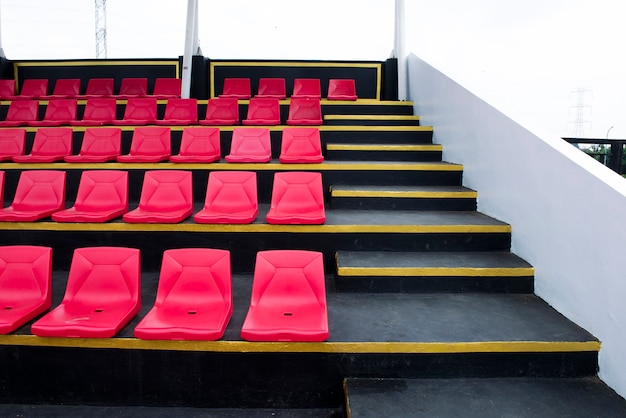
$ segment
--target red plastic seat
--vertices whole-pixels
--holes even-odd
[[[294,80],[294,85],[293,92],[290,98],[312,98],[321,99],[321,87],[320,80],[318,79],[299,78]]]
[[[20,92],[20,94],[14,97],[13,100],[24,99],[39,99],[44,97],[47,95],[48,85],[48,79],[26,79],[23,83]]]
[[[113,120],[113,125],[146,125],[155,123],[157,118],[157,98],[129,98],[126,105],[123,120]]]
[[[124,214],[128,211],[128,175],[127,171],[107,170],[91,170],[82,172],[76,199],[72,207],[52,214],[52,220],[58,222],[106,222]]]
[[[194,221],[203,224],[209,223],[216,224],[247,224],[253,222],[258,214],[257,179],[255,172],[232,171],[214,171],[209,174],[206,196],[203,209],[194,216]]]
[[[91,163],[115,161],[121,152],[121,128],[87,128],[84,133],[80,151],[77,155],[71,155],[64,157],[64,161],[69,163],[86,162]]]
[[[156,78],[152,95],[158,99],[180,98],[181,94],[181,79],[177,78]]]
[[[285,128],[282,135],[281,150],[279,158],[281,163],[319,163],[323,162],[324,158],[322,154],[321,145],[320,133],[318,128]]]
[[[12,160],[13,157],[23,155],[25,151],[25,139],[26,133],[25,129],[4,129],[0,131],[0,161],[5,161]]]
[[[275,173],[270,208],[265,220],[271,224],[323,224],[325,221],[325,215],[322,180],[321,173],[313,172],[283,172],[279,173]]]
[[[254,97],[265,98],[273,98],[282,99],[286,98],[286,84],[284,78],[259,78],[258,94]]]
[[[0,100],[12,100],[15,96],[15,80],[11,79],[0,79]]]
[[[147,78],[123,78],[120,86],[119,93],[116,97],[120,99],[127,99],[134,98],[143,97],[147,96]]]
[[[69,125],[69,123],[76,120],[77,110],[77,99],[50,99],[48,102],[43,120],[39,121],[36,120],[27,122],[28,126],[54,126]]]
[[[10,206],[0,209],[0,221],[32,222],[49,216],[53,213],[63,209],[65,200],[65,185],[66,173],[63,171],[41,170],[35,170],[31,171],[22,171],[19,178],[13,202]]]
[[[192,176],[190,171],[167,170],[146,171],[145,175],[138,208],[123,215],[123,221],[130,223],[177,223],[182,221],[193,213]]]
[[[139,127],[134,130],[129,154],[125,155],[120,155],[116,157],[118,162],[156,162],[165,161],[169,159],[171,155],[171,131],[169,127]]]
[[[93,78],[88,81],[85,95],[78,95],[78,99],[102,98],[106,97],[113,96],[114,90],[114,78]]]
[[[10,333],[49,309],[52,302],[52,249],[48,247],[21,245],[0,247],[0,334]]]
[[[13,161],[19,163],[48,163],[58,161],[63,161],[65,157],[71,155],[72,151],[72,128],[39,128],[36,132],[32,148],[30,154],[11,157]]]
[[[245,162],[262,163],[271,161],[271,140],[270,133],[268,128],[234,128],[232,136],[230,154],[225,156],[225,160],[229,162]]]
[[[179,154],[170,156],[169,161],[176,163],[209,163],[220,160],[221,156],[220,137],[220,132],[218,128],[191,127],[187,127],[183,129]]]
[[[355,80],[353,79],[330,79],[329,81],[327,99],[332,100],[341,100],[352,101],[357,100],[358,97],[356,93]]]
[[[163,120],[157,120],[155,124],[162,125],[189,125],[198,124],[198,119],[197,100],[192,98],[188,99],[182,99],[168,99]]]
[[[251,97],[251,93],[250,78],[225,78],[224,80],[222,94],[219,95],[220,98],[225,98],[248,99]]]
[[[321,125],[322,123],[321,107],[319,99],[303,98],[292,98],[290,102],[289,115],[287,121],[287,125]]]
[[[213,98],[208,100],[205,119],[198,122],[202,125],[235,125],[239,124],[239,111],[238,100],[235,98],[223,98]]]
[[[247,118],[242,121],[242,125],[276,125],[280,124],[280,105],[278,99],[270,98],[252,98],[249,102],[247,114]]]
[[[31,332],[36,335],[42,337],[110,338],[114,336],[137,314],[141,306],[140,279],[140,251],[134,248],[114,247],[93,247],[89,248],[78,248],[74,252],[69,272],[65,295],[59,305],[32,325]]]
[[[163,255],[155,304],[134,330],[134,334],[137,338],[152,340],[216,340],[222,337],[233,312],[230,255],[228,250],[194,248],[167,250]]]
[[[79,95],[80,91],[80,87],[81,79],[57,79],[52,94],[42,97],[43,99],[66,98],[75,98]]]
[[[241,338],[250,341],[277,341],[318,342],[327,340],[329,336],[323,257],[322,253],[313,251],[293,250],[258,251],[255,266],[250,306],[241,331]]]
[[[89,98],[86,103],[82,120],[78,120],[70,121],[70,125],[77,126],[96,126],[112,124],[115,119],[116,121],[116,100],[112,98]]]
[[[14,127],[27,125],[28,122],[37,120],[38,116],[38,108],[39,104],[37,100],[15,100],[10,103],[5,121],[0,121],[0,127]]]

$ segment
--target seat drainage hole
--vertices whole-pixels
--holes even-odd
[[[197,314],[197,311],[188,311],[189,316],[190,315],[193,315]]]
[[[11,310],[12,308],[12,306],[7,306],[2,309],[6,310]]]
[[[94,312],[99,313],[103,312],[103,309],[95,309]]]
[[[289,312],[285,312],[284,315],[285,316],[293,316],[293,313]]]

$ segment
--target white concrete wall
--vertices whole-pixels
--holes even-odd
[[[531,263],[536,269],[536,293],[564,315],[590,332],[602,342],[599,376],[622,396],[626,396],[626,252],[626,180],[559,138],[528,130],[411,53],[408,58],[409,100],[415,101],[415,114],[420,115],[422,125],[434,125],[434,142],[444,145],[444,160],[464,164],[464,185],[478,190],[478,210],[513,225],[512,251]]]

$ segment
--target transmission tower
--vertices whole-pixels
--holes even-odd
[[[107,58],[107,39],[106,16],[106,0],[95,0],[95,30],[96,52],[96,58]]]
[[[576,138],[585,138],[585,127],[591,128],[591,121],[585,118],[586,113],[591,113],[591,106],[585,104],[587,97],[592,96],[592,90],[580,88],[570,92],[570,101],[572,100],[572,96],[575,96],[575,105],[569,107],[569,115],[573,109],[575,117],[574,120],[568,122],[568,126],[573,125],[571,137]]]

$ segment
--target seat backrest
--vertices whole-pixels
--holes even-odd
[[[89,98],[86,103],[83,118],[83,120],[109,122],[116,119],[116,100],[113,98]]]
[[[302,78],[298,78],[294,80],[293,92],[291,97],[302,97],[317,98],[321,98],[321,85],[319,79]]]
[[[198,118],[197,104],[197,100],[192,98],[186,99],[182,99],[169,99],[166,105],[164,117],[164,120],[189,120],[197,122]]]
[[[286,84],[284,78],[259,78],[258,92],[256,97],[268,97],[282,99],[286,97]]]
[[[147,78],[123,78],[120,86],[119,95],[124,96],[133,96],[142,97],[147,95]]]
[[[192,177],[191,172],[178,170],[154,170],[145,172],[139,204],[139,208],[154,212],[158,211],[181,210],[193,206],[192,183]]]
[[[57,79],[53,91],[53,95],[72,97],[79,95],[80,91],[80,79]]]
[[[80,211],[107,210],[122,208],[128,208],[128,172],[115,170],[88,170],[82,172],[74,207]]]
[[[204,306],[212,302],[222,303],[228,306],[232,305],[232,294],[230,252],[226,250],[197,248],[178,249],[166,250],[163,255],[156,300],[154,306],[158,307],[166,303],[171,306]]]
[[[219,128],[189,127],[184,127],[182,135],[180,149],[180,155],[187,156],[220,156],[220,133]]]
[[[15,80],[11,79],[0,79],[0,98],[6,98],[11,97],[15,95]]]
[[[124,114],[124,119],[129,120],[142,120],[151,121],[156,120],[157,114],[157,98],[128,98]]]
[[[43,210],[56,207],[62,207],[65,201],[65,183],[66,175],[65,171],[43,170],[34,170],[30,171],[22,171],[19,178],[13,202],[11,206],[17,211]]]
[[[39,98],[47,95],[48,85],[48,79],[26,79],[23,83],[20,93],[20,95],[28,97]]]
[[[49,121],[71,121],[76,119],[77,109],[77,99],[50,99],[48,103],[44,117],[44,120]]]
[[[213,210],[221,212],[228,213],[243,211],[251,209],[258,209],[257,178],[255,172],[239,171],[213,171],[209,173],[205,203],[205,207],[209,207]]]
[[[303,213],[319,210],[324,208],[324,202],[322,180],[321,172],[277,172],[274,177],[274,182],[272,191],[271,208],[279,208],[282,212]]]
[[[247,117],[248,120],[272,120],[280,122],[280,109],[279,100],[275,98],[252,98],[249,102]]]
[[[166,155],[171,153],[171,131],[169,127],[137,127],[134,131],[131,143],[130,155],[144,155],[148,156],[155,155]]]
[[[354,79],[329,79],[327,98],[332,100],[333,99],[349,99],[353,100],[357,98],[355,83]]]
[[[24,154],[25,147],[26,129],[6,129],[0,130],[0,161],[7,158]]]
[[[83,136],[80,153],[81,155],[100,156],[104,156],[119,155],[121,151],[121,128],[87,128]]]
[[[231,156],[263,156],[271,154],[271,140],[269,128],[235,128],[233,131],[230,153]]]
[[[12,101],[7,112],[6,121],[33,121],[37,120],[38,116],[38,108],[39,104],[37,100],[15,100],[17,101]]]
[[[213,98],[208,100],[205,120],[233,120],[237,122],[239,121],[239,110],[237,98]]]
[[[229,97],[241,99],[249,99],[251,96],[251,86],[249,78],[225,78],[224,80],[222,93],[219,97]]]
[[[51,300],[52,294],[52,248],[40,246],[20,245],[0,246],[0,294],[3,300]]]
[[[290,102],[288,120],[312,120],[321,121],[321,105],[319,99],[305,98],[292,98]]]
[[[36,156],[61,156],[70,155],[72,150],[72,128],[40,128],[36,131],[33,146],[31,150],[31,155]]]
[[[153,91],[153,96],[168,97],[179,98],[181,95],[181,79],[177,78],[156,78]]]
[[[62,303],[67,304],[71,303],[96,309],[116,305],[134,305],[140,303],[140,251],[134,248],[114,247],[91,247],[89,248],[77,248],[74,252],[71,262],[65,294]]]
[[[281,156],[314,156],[321,155],[321,142],[319,128],[284,128],[282,133],[281,150]]]
[[[89,79],[86,90],[86,95],[107,97],[113,95],[114,89],[114,78],[93,78]]]

